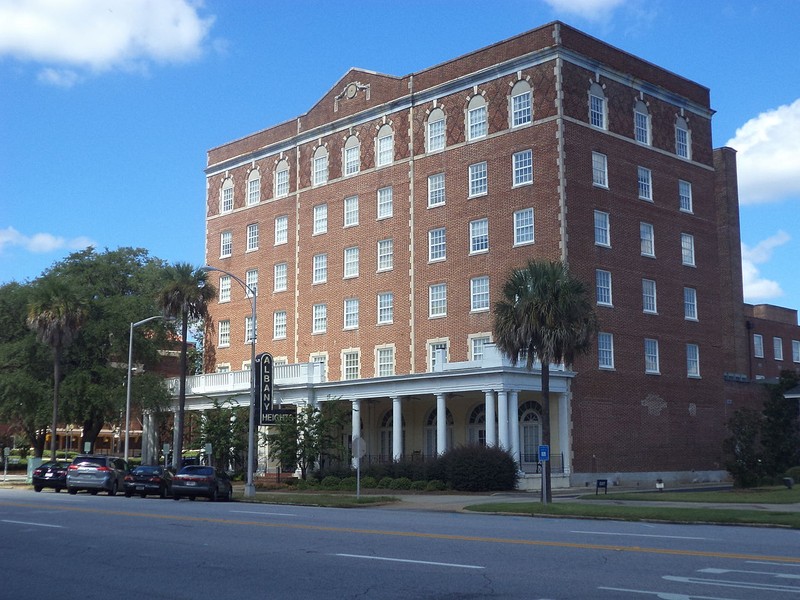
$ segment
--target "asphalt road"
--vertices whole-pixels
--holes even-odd
[[[379,508],[340,509],[197,501],[184,501],[31,492],[27,489],[0,489],[0,600],[134,598],[179,600],[201,598],[274,599],[467,599],[584,600],[589,599],[744,600],[800,597],[800,532],[795,530],[538,518]]]

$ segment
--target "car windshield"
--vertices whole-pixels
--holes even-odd
[[[143,475],[162,475],[162,467],[145,466],[141,466],[134,469],[134,474]]]
[[[91,466],[106,466],[106,457],[77,457],[73,462],[73,464]]]
[[[212,467],[202,466],[187,466],[182,469],[179,474],[184,475],[210,476],[214,476],[214,471]]]

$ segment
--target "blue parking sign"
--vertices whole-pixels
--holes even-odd
[[[542,462],[549,461],[550,449],[549,445],[538,445],[538,451],[539,461]]]

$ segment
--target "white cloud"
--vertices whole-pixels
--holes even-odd
[[[10,226],[4,229],[0,229],[0,255],[6,248],[19,247],[33,254],[44,254],[63,249],[72,250],[81,250],[91,246],[96,246],[95,242],[84,236],[69,239],[47,233],[37,233],[31,236],[26,236]]]
[[[625,0],[544,0],[554,11],[566,14],[573,15],[591,20],[607,20],[610,12],[625,2]]]
[[[779,283],[765,278],[760,274],[758,266],[771,261],[773,250],[789,242],[791,238],[785,231],[778,231],[776,234],[760,242],[751,248],[742,243],[741,247],[742,253],[742,264],[744,291],[744,298],[746,302],[771,300],[783,296],[784,292]]]
[[[800,196],[800,99],[796,99],[793,103],[765,112],[750,120],[737,130],[734,138],[725,144],[737,150],[737,158],[740,204],[749,204],[771,202]]]
[[[190,0],[19,0],[0,4],[0,55],[43,64],[47,67],[39,74],[39,80],[61,86],[77,82],[80,72],[96,73],[116,69],[140,69],[152,62],[178,62],[191,59],[198,55],[213,21],[213,17],[202,17],[197,13],[201,3]]]

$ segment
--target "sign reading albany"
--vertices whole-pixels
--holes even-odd
[[[263,426],[269,425],[273,425],[286,420],[294,420],[296,411],[294,409],[280,409],[274,407],[273,398],[274,387],[273,383],[274,379],[273,375],[274,365],[272,354],[264,352],[256,356],[255,360],[256,366],[256,386],[259,409],[259,424]]]

